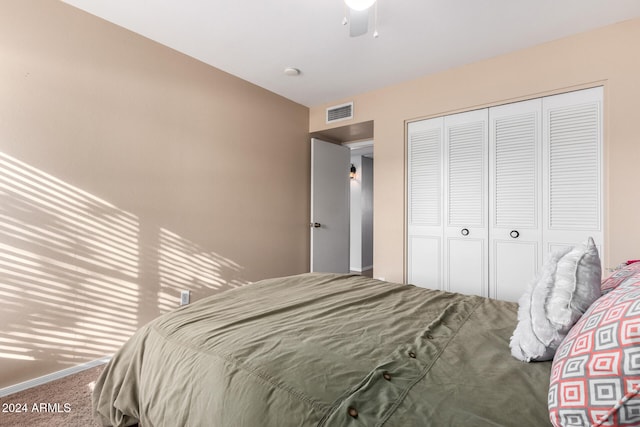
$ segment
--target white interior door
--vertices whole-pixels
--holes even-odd
[[[543,232],[544,240],[544,250],[547,252],[561,247],[579,244],[591,236],[602,253],[604,243],[602,145],[603,114],[602,109],[603,87],[589,89],[546,97],[543,101],[543,177],[544,205],[543,212],[545,216]]]
[[[408,165],[407,196],[408,200],[407,225],[408,238],[407,245],[408,253],[407,280],[409,284],[434,289],[443,289],[442,259],[443,245],[442,203],[443,175],[443,152],[444,138],[443,134],[444,118],[440,117],[408,124]]]
[[[487,163],[488,153],[488,110],[482,109],[445,117],[445,157],[444,184],[445,192],[444,215],[444,256],[445,262],[444,277],[446,290],[467,294],[488,296],[488,202]]]
[[[490,108],[490,167],[490,200],[492,205],[489,210],[490,220],[489,242],[490,256],[489,274],[490,280],[490,296],[499,300],[517,301],[524,292],[528,284],[536,274],[542,262],[541,161],[541,122],[542,102],[541,98]]]
[[[323,141],[313,138],[311,142],[311,217],[310,221],[311,247],[310,271],[318,272],[349,273],[349,257],[350,221],[349,210],[350,188],[349,184],[350,158],[350,151],[347,147]]]

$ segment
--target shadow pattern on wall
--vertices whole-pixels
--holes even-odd
[[[3,327],[0,331],[0,387],[5,386],[111,354],[143,323],[178,306],[180,290],[189,290],[204,295],[245,284],[239,277],[242,267],[231,260],[209,251],[165,228],[142,223],[136,215],[122,210],[110,203],[5,154],[0,152],[0,301],[0,323]]]

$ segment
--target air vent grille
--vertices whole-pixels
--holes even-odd
[[[326,122],[330,123],[343,120],[352,119],[353,117],[353,102],[335,106],[327,108],[326,113]]]

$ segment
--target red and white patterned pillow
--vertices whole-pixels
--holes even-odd
[[[603,295],[614,289],[627,280],[631,280],[640,281],[640,262],[633,260],[628,264],[616,270],[608,277],[602,281],[601,288]]]
[[[554,426],[640,426],[640,281],[628,281],[596,301],[573,327],[556,352],[552,367],[548,400],[551,421]]]

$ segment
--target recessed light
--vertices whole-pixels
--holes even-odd
[[[299,69],[292,67],[288,67],[284,69],[284,73],[288,76],[297,76],[301,74],[301,72]]]

